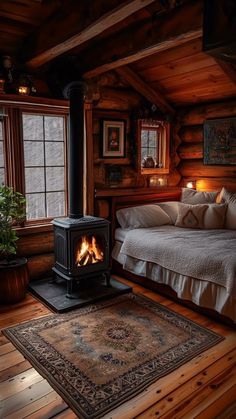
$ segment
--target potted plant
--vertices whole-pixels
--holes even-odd
[[[8,304],[15,303],[24,298],[29,280],[27,265],[27,259],[23,257],[17,257],[17,253],[16,242],[18,238],[16,231],[14,228],[15,225],[21,225],[25,221],[26,213],[26,202],[24,197],[21,193],[13,191],[13,188],[6,186],[0,186],[0,302]]]

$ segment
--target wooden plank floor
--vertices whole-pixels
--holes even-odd
[[[166,376],[160,379],[134,398],[103,417],[109,419],[129,419],[134,418],[143,419],[158,418],[173,419],[188,418],[209,419],[213,418],[224,419],[236,419],[236,331],[190,310],[140,286],[122,279],[122,282],[132,285],[134,292],[143,294],[160,303],[225,336],[225,340],[201,354]],[[9,419],[47,419],[51,418],[60,419],[73,419],[78,418],[61,398],[20,353],[0,331],[0,418]],[[51,313],[46,307],[29,295],[24,301],[14,306],[0,307],[0,329],[19,323]]]

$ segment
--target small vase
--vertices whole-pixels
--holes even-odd
[[[146,168],[154,168],[155,166],[155,162],[152,156],[148,156],[144,158],[142,162],[142,166]]]

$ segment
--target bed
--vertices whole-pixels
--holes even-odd
[[[209,309],[236,322],[236,228],[226,228],[226,216],[228,209],[228,203],[216,204],[212,203],[205,205],[212,211],[215,207],[219,214],[217,228],[215,228],[213,213],[208,214],[208,228],[187,228],[176,226],[173,213],[167,212],[172,221],[156,226],[137,225],[131,229],[121,222],[122,228],[116,224],[112,254],[115,268],[122,267],[123,273],[131,274],[131,279],[141,279],[141,283],[145,286],[146,281],[157,284],[162,287],[161,291],[168,289],[172,290],[179,299],[193,303],[199,307]],[[114,205],[112,212],[116,213],[126,207],[128,200],[124,202],[117,201]],[[156,196],[146,204],[150,208],[150,203],[165,209],[165,203],[159,203]],[[138,204],[142,208],[145,201],[131,202],[136,209]],[[204,212],[204,219],[207,220],[207,212]],[[127,219],[127,211],[122,218]],[[203,202],[199,207],[203,211]],[[174,199],[178,205],[178,197]],[[219,226],[220,219],[224,220]],[[134,217],[137,221],[137,212]]]

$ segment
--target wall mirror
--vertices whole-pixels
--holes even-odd
[[[146,175],[153,174],[169,174],[169,155],[170,133],[170,125],[168,122],[164,121],[149,119],[139,119],[137,133],[138,137],[137,142],[137,158],[138,169],[139,173]]]

